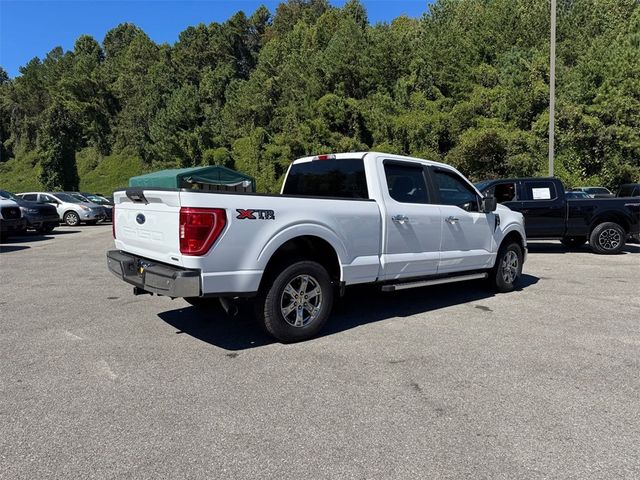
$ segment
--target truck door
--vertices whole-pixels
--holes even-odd
[[[481,199],[476,191],[468,182],[455,172],[444,168],[432,167],[431,176],[437,195],[442,217],[442,235],[438,273],[443,273],[488,268],[492,265],[495,252],[495,247],[493,238],[496,222],[495,213],[483,213],[479,211]]]
[[[441,240],[441,217],[439,207],[431,203],[426,178],[426,167],[418,163],[385,160],[383,164],[385,176],[382,181],[383,205],[383,226],[384,238],[381,258],[382,278],[388,280],[423,276],[435,274],[439,263],[439,248]]]
[[[523,199],[521,211],[525,217],[525,229],[527,237],[537,238],[552,237],[556,237],[564,235],[566,226],[566,199],[562,198],[565,195],[557,189],[555,183],[551,180],[542,179],[522,181]]]

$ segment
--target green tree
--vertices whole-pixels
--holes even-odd
[[[41,164],[41,170],[39,179],[45,190],[78,190],[79,181],[75,157],[75,145],[77,137],[77,127],[70,112],[61,104],[55,103],[46,111],[40,140]]]

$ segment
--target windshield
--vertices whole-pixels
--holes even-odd
[[[86,198],[90,201],[97,204],[102,205],[109,203],[104,199],[100,197],[93,195],[86,195]]]
[[[603,187],[590,187],[585,190],[590,194],[610,194],[609,190]]]
[[[481,192],[492,182],[490,181],[484,181],[476,183],[473,185]]]
[[[78,193],[69,193],[69,195],[76,199],[81,201],[82,202],[86,202],[88,201],[87,198],[82,195]]]
[[[76,198],[68,194],[64,193],[56,193],[51,195],[55,196],[54,197],[63,202],[70,203],[82,203],[83,201]]]
[[[19,198],[13,194],[9,192],[2,190],[0,190],[0,197],[7,199],[15,200],[19,200]]]

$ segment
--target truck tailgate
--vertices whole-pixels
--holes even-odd
[[[122,191],[114,193],[115,212],[114,217],[116,238],[115,243],[117,248],[140,256],[175,265],[182,265],[182,256],[180,252],[179,235],[179,220],[180,202],[179,191],[157,190],[144,190],[144,201],[133,201]]]

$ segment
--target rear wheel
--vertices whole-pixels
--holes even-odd
[[[64,223],[65,223],[69,226],[76,226],[80,223],[80,219],[78,214],[74,211],[69,211],[64,214],[63,219]]]
[[[586,237],[580,236],[576,236],[578,237],[564,237],[561,239],[561,243],[567,247],[570,248],[576,248],[582,246],[586,241]]]
[[[495,265],[490,274],[490,278],[495,288],[499,292],[508,292],[514,290],[515,286],[519,280],[522,272],[523,256],[521,246],[515,242],[502,246],[499,251],[497,256]]]
[[[299,261],[285,268],[259,294],[255,304],[257,318],[270,335],[283,342],[295,342],[309,339],[318,334],[328,319],[332,308],[334,293],[332,284],[328,273],[322,265],[311,261]]]
[[[620,252],[625,245],[626,233],[624,229],[618,224],[614,222],[605,222],[596,226],[593,230],[590,237],[590,246],[596,253],[603,254],[615,254]]]

